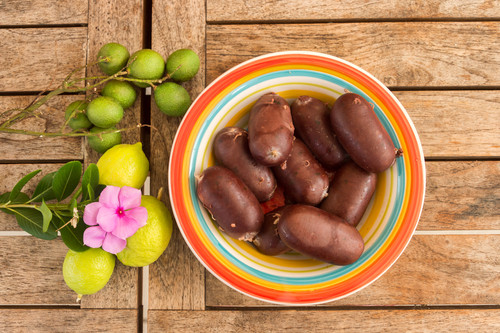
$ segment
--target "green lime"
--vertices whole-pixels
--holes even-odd
[[[98,63],[99,67],[104,73],[108,75],[112,75],[116,73],[120,70],[126,65],[130,55],[127,49],[123,45],[116,43],[108,43],[101,47],[98,53],[98,60],[105,59],[105,61]]]
[[[123,118],[124,112],[122,107],[115,99],[105,96],[101,96],[96,98],[90,102],[87,108],[87,116],[91,123],[99,127],[104,128],[108,128],[113,126],[117,124]]]
[[[141,267],[149,265],[158,259],[168,246],[172,234],[173,222],[170,212],[162,202],[153,196],[142,196],[141,202],[141,206],[145,207],[148,213],[147,224],[139,229],[136,233],[127,239],[127,244],[124,250],[118,253],[117,257],[124,265],[136,267]]]
[[[166,68],[167,72],[173,80],[182,82],[187,81],[191,79],[195,76],[199,69],[200,65],[200,60],[197,54],[193,50],[189,49],[179,49],[172,53],[168,58],[166,64]]]
[[[100,158],[97,163],[97,165],[99,172],[99,184],[118,186],[119,187],[128,186],[140,189],[143,186],[149,171],[149,162],[142,149],[142,144],[139,142],[135,144],[120,144],[113,147],[106,151]]]
[[[180,85],[173,82],[165,82],[155,88],[154,93],[154,99],[156,104],[160,110],[167,115],[172,116],[182,116],[187,111],[191,104],[191,98],[188,92]]]
[[[136,52],[130,57],[129,62],[127,69],[130,77],[132,78],[150,80],[154,80],[162,78],[164,72],[165,64],[163,57],[155,51],[150,49],[143,49]],[[139,82],[134,82],[134,84],[138,86],[143,88],[149,86],[148,84]]]
[[[136,99],[137,94],[133,86],[127,82],[123,81],[115,80],[111,80],[105,85],[101,93],[104,96],[110,97],[118,101],[123,108],[124,109],[131,107],[134,103]]]
[[[80,295],[87,295],[94,294],[105,286],[109,280],[113,272],[115,265],[115,256],[99,248],[91,248],[82,252],[76,252],[72,250],[68,250],[63,263],[63,274],[64,280],[68,286],[70,288]]]
[[[75,101],[68,105],[65,112],[65,118],[68,122],[68,126],[74,130],[89,129],[92,125],[84,111],[87,109],[88,103],[84,100],[79,100]]]
[[[112,147],[121,143],[122,139],[121,132],[114,132],[102,134],[98,136],[87,136],[89,146],[96,151],[102,154]],[[89,133],[94,133],[107,132],[112,130],[116,130],[116,127],[108,128],[102,128],[93,126],[90,130]]]

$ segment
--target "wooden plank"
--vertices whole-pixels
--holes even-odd
[[[51,0],[32,0],[28,1],[18,0],[0,1],[0,24],[5,26],[24,25],[44,25],[67,24],[86,24],[88,17],[88,0],[61,0],[57,1]]]
[[[475,230],[479,229],[500,230],[500,161],[452,161],[448,162],[426,162],[427,174],[426,195],[422,214],[417,230]]]
[[[149,311],[148,332],[174,332],[178,333],[187,332],[280,332],[327,332],[338,331],[397,332],[497,332],[500,328],[500,311],[496,309],[487,309],[403,310],[297,310],[290,309],[273,311],[240,311],[236,310],[218,311]]]
[[[5,332],[32,332],[35,330],[40,333],[45,332],[49,333],[58,332],[134,332],[138,331],[138,312],[135,310],[91,310],[69,309],[17,309],[0,309],[0,331]]]
[[[132,53],[142,48],[143,38],[143,23],[144,1],[140,0],[129,1],[121,0],[112,2],[101,0],[90,0],[89,5],[89,13],[88,34],[89,42],[87,62],[91,63],[96,60],[99,49],[106,43],[115,42],[122,44]],[[139,269],[117,264],[115,271],[105,290],[82,299],[82,308],[138,308],[139,278]],[[135,105],[126,111],[124,117],[118,127],[123,128],[133,126],[139,123],[141,118],[140,101],[136,101]],[[123,143],[135,143],[140,141],[140,130],[122,132]],[[85,150],[85,164],[96,162],[100,156],[87,146]],[[87,75],[102,73],[94,66],[87,69]]]
[[[204,309],[204,268],[193,256],[176,227],[174,227],[174,232],[168,248],[158,261],[150,266],[149,277],[149,309]],[[162,54],[165,58],[174,51],[181,48],[191,48],[199,55],[201,64],[199,73],[191,80],[183,85],[194,99],[204,88],[205,54],[205,0],[195,0],[183,1],[179,0],[171,1],[162,0],[153,2],[152,17],[152,48]],[[151,134],[151,186],[152,194],[156,194],[160,187],[168,188],[167,177],[168,160],[173,139],[181,118],[168,117],[159,111],[152,98],[151,122],[167,140],[166,147],[162,143],[161,138],[153,130]],[[168,205],[168,198],[165,194],[163,199]]]
[[[0,73],[0,91],[36,91],[51,90],[58,86],[69,73],[85,64],[85,50],[87,46],[87,27],[74,27],[72,28],[54,28],[0,29],[0,55],[0,68],[4,69]],[[83,76],[83,70],[74,77]]]
[[[272,52],[288,50],[305,50],[322,52],[343,58],[365,69],[388,86],[409,87],[475,86],[480,85],[484,87],[500,85],[500,41],[497,37],[500,33],[500,22],[367,22],[361,23],[288,24],[244,25],[211,25],[207,27],[207,84],[228,69],[237,64],[256,56]]]
[[[500,156],[500,145],[498,141],[500,137],[500,95],[498,91],[467,90],[463,91],[399,91],[393,92],[403,105],[414,123],[422,143],[423,149],[426,157],[443,158],[458,156],[475,157],[496,157]]]
[[[0,175],[2,175],[2,180],[0,183],[0,194],[10,191],[21,178],[31,172],[39,169],[43,170],[24,186],[23,191],[24,192],[31,196],[41,178],[48,173],[55,171],[63,165],[58,163],[56,164],[0,164]],[[22,230],[17,224],[14,216],[0,212],[0,231],[7,231]]]
[[[76,293],[66,285],[63,278],[62,269],[64,258],[68,249],[59,238],[51,241],[43,240],[30,236],[0,236],[0,243],[0,286],[0,305],[76,305]]]
[[[297,21],[356,20],[376,19],[380,20],[389,19],[410,19],[431,18],[435,19],[488,18],[498,18],[500,14],[500,6],[498,2],[485,0],[475,0],[463,2],[454,0],[417,2],[410,0],[396,1],[370,1],[352,0],[342,1],[342,4],[326,0],[314,0],[305,2],[300,0],[280,0],[270,1],[248,0],[237,0],[229,2],[221,0],[207,0],[207,22],[216,22],[281,21],[288,21],[292,23]]]
[[[34,160],[79,160],[83,159],[82,138],[78,137],[55,137],[51,138],[47,137],[42,138],[35,136],[23,135],[8,133],[0,133],[0,160],[7,161]],[[60,95],[51,99],[44,105],[37,110],[41,113],[35,118],[28,118],[12,126],[12,128],[38,132],[59,132],[65,123],[64,114],[67,105],[73,101],[84,98],[83,96]],[[36,96],[0,96],[0,103],[1,107],[0,112],[16,108],[25,108],[34,100]],[[65,131],[72,131],[68,126]],[[0,121],[4,120],[0,116]]]
[[[328,303],[321,306],[401,306],[424,305],[500,305],[500,273],[498,245],[500,241],[500,234],[492,235],[415,235],[407,248],[395,264],[381,277],[371,285],[360,291],[343,299]],[[269,303],[255,300],[231,289],[211,275],[207,273],[206,284],[206,306],[224,307],[273,306]]]

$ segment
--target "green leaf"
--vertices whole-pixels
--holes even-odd
[[[75,189],[79,183],[81,175],[82,169],[82,164],[78,161],[71,161],[62,166],[56,173],[53,178],[52,187],[58,201],[61,201],[68,197]]]
[[[25,231],[32,235],[41,239],[48,240],[53,239],[57,237],[57,233],[54,228],[52,224],[50,224],[46,232],[43,231],[43,218],[42,214],[39,210],[32,208],[16,208],[15,213],[16,219],[20,227]]]
[[[56,197],[52,188],[52,184],[54,176],[56,172],[52,172],[52,173],[47,174],[41,179],[36,188],[32,196],[31,202],[41,202],[43,198],[46,201],[56,199]]]
[[[93,163],[88,166],[83,175],[82,180],[82,201],[88,200],[92,200],[95,198],[93,197],[96,188],[99,182],[99,172],[96,164]]]
[[[70,223],[61,229],[60,229],[61,237],[66,246],[70,249],[74,251],[81,252],[87,250],[89,247],[83,244],[83,234],[88,226],[80,218],[76,228],[73,228]],[[54,215],[55,223],[61,227],[69,221],[69,219],[65,221],[65,222]]]
[[[22,204],[26,203],[29,199],[29,196],[23,192],[20,192],[16,198],[12,200],[9,200],[11,192],[3,193],[0,197],[0,203],[2,204],[6,203],[10,201],[10,204]],[[15,208],[9,209],[4,209],[0,209],[0,210],[8,214],[14,215],[14,213],[12,210]],[[14,209],[18,209],[20,208],[16,208]]]
[[[95,196],[96,198],[100,196],[101,192],[106,188],[106,185],[100,184],[98,184],[95,190]]]
[[[48,207],[43,199],[42,198],[42,203],[38,209],[41,212],[43,220],[42,221],[42,230],[44,233],[48,230],[50,223],[52,219],[52,213],[50,209]]]
[[[9,197],[9,200],[11,200],[15,199],[29,180],[30,180],[42,170],[36,170],[32,172],[23,177],[13,188]]]

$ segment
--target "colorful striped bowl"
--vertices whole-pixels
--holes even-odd
[[[349,295],[367,286],[383,274],[399,257],[409,242],[416,228],[423,204],[425,188],[425,169],[423,152],[417,133],[408,115],[401,104],[387,88],[370,74],[356,66],[338,58],[320,53],[292,51],[269,54],[249,60],[227,71],[208,86],[193,103],[179,127],[171,152],[169,174],[169,188],[172,207],[179,228],[185,240],[197,258],[212,274],[237,291],[260,300],[279,304],[298,305],[317,304],[335,300]],[[404,153],[390,169],[380,174],[375,194],[358,228],[365,241],[365,252],[355,263],[347,266],[337,266],[317,261],[293,252],[275,257],[262,255],[250,244],[230,238],[218,229],[196,196],[196,177],[201,171],[215,163],[212,148],[213,138],[220,129],[227,126],[246,127],[250,108],[261,95],[272,91],[291,101],[301,95],[310,95],[332,104],[338,96],[346,92],[354,92],[363,96],[374,106],[374,110],[391,137],[396,147],[403,149]]]

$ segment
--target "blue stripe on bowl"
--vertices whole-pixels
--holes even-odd
[[[362,91],[350,83],[326,73],[308,70],[287,70],[269,73],[250,80],[237,87],[225,96],[214,108],[207,117],[196,137],[193,149],[190,155],[189,174],[189,185],[191,193],[191,200],[197,217],[203,230],[215,248],[234,265],[246,272],[261,279],[276,283],[295,285],[307,285],[325,282],[349,273],[361,266],[378,251],[389,236],[397,221],[401,211],[404,193],[405,179],[405,169],[404,160],[400,158],[396,161],[397,171],[397,195],[394,199],[394,208],[382,233],[370,248],[365,251],[359,260],[350,265],[340,267],[334,271],[310,277],[304,277],[290,276],[284,277],[263,272],[248,265],[233,256],[217,239],[210,230],[207,224],[213,221],[205,221],[201,210],[204,209],[196,197],[196,183],[194,174],[196,167],[196,156],[201,146],[201,143],[209,124],[227,103],[241,93],[255,85],[273,79],[291,77],[311,77],[335,84],[350,91],[361,95],[375,106],[374,110],[396,146],[400,146],[397,136],[388,119],[379,107]]]

